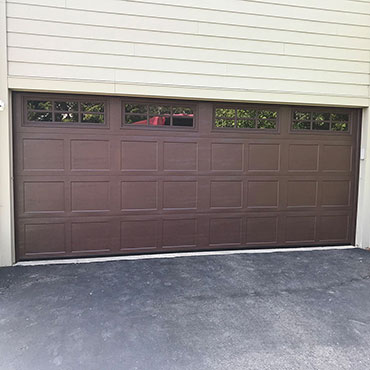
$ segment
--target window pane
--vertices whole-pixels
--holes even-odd
[[[85,103],[81,103],[81,111],[86,112],[104,112],[104,103],[98,102],[87,102]]]
[[[256,110],[244,109],[239,109],[238,108],[237,113],[238,118],[253,119],[255,119],[257,114]]]
[[[126,115],[125,118],[125,123],[128,124],[143,125],[147,125],[147,116],[145,115]]]
[[[235,116],[236,110],[234,109],[221,108],[217,108],[216,111],[216,117],[234,118]]]
[[[237,127],[240,128],[256,128],[256,121],[254,120],[237,120]]]
[[[348,131],[349,125],[348,127],[348,122],[332,122],[331,126],[331,130],[334,131]]]
[[[184,127],[193,127],[193,119],[194,115],[193,113],[193,109],[189,107],[173,107],[172,114],[173,112],[172,119],[172,124],[173,126]]]
[[[52,105],[51,101],[32,100],[28,100],[27,103],[27,107],[28,109],[37,110],[50,110],[52,109]]]
[[[307,121],[311,120],[311,113],[309,112],[303,112],[295,111],[294,114],[294,120],[300,120]]]
[[[349,114],[331,114],[331,117],[332,121],[347,121],[348,123],[349,119]]]
[[[193,109],[189,107],[173,107],[173,114],[175,115],[179,114],[184,115],[184,116],[189,115],[193,116]]]
[[[320,121],[329,121],[330,119],[330,113],[313,113],[313,120]]]
[[[276,127],[276,120],[263,119],[259,119],[258,122],[258,128],[261,129],[275,129]]]
[[[277,117],[277,111],[261,110],[260,112],[259,110],[258,118],[261,119],[276,119]]]
[[[321,122],[322,121],[314,121],[312,126],[313,130],[329,130],[329,126],[330,126],[329,122],[325,121]]]
[[[125,104],[125,112],[127,113],[146,114],[147,112],[147,105],[141,104]]]
[[[151,105],[153,106],[149,106],[149,114],[154,116],[155,115],[160,115],[171,114],[171,107],[169,106],[157,106]]]
[[[235,127],[235,123],[234,119],[230,120],[231,119],[216,119],[215,126],[218,127]]]
[[[309,130],[311,129],[311,125],[310,121],[300,121],[296,122],[293,122],[293,129],[298,130]]]
[[[62,111],[78,111],[78,103],[76,102],[55,102],[54,104],[55,110]]]
[[[27,115],[28,121],[43,122],[51,122],[52,120],[52,113],[50,112],[31,112],[33,111],[29,112],[28,113]]]
[[[58,122],[78,122],[78,113],[56,113],[55,116],[55,121]]]
[[[149,121],[149,125],[156,126],[166,126],[170,125],[170,117],[168,116],[153,116],[155,117],[150,117]]]
[[[94,114],[85,113],[81,114],[81,122],[84,123],[96,123],[103,124],[104,122],[104,115],[102,114]]]
[[[293,123],[293,129],[298,130],[311,130],[330,131],[328,130],[337,131],[349,131],[349,114],[345,113],[316,112],[294,112],[294,118],[296,119]],[[312,127],[311,124],[311,116],[312,118]]]
[[[193,118],[186,118],[173,116],[173,126],[188,127],[192,127],[193,125]]]

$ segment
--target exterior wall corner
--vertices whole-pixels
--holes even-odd
[[[10,105],[10,93],[8,89],[7,48],[7,43],[6,0],[0,0],[0,91],[0,98],[5,104],[5,109],[0,112],[0,266],[9,266],[14,263],[13,222],[13,216],[12,207],[13,201],[11,176],[12,170],[11,132]]]
[[[359,178],[358,201],[357,219],[356,238],[356,246],[365,249],[370,248],[370,132],[369,128],[370,120],[370,107],[363,110],[362,119],[362,135],[361,140],[360,169]]]

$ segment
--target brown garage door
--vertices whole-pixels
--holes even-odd
[[[359,110],[277,106],[219,104],[204,102],[144,100],[115,97],[27,94],[18,93],[14,95],[16,236],[18,259],[134,253],[231,248],[353,244],[354,238],[358,162]]]

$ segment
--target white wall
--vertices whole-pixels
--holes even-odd
[[[11,162],[11,143],[9,99],[9,95],[7,83],[7,64],[6,41],[6,7],[5,0],[0,0],[0,100],[4,101],[6,105],[5,111],[0,111],[0,266],[10,265],[14,261],[13,246],[12,220]]]
[[[195,0],[103,0],[7,0],[8,30],[9,84],[11,88],[49,88],[51,80],[56,81],[55,89],[89,90],[92,82],[96,92],[215,99],[267,101],[358,106],[367,106],[369,100],[370,2],[350,0],[331,0],[323,2],[318,0],[227,0],[209,0],[200,2]],[[62,84],[74,80],[74,85]]]
[[[0,99],[8,100],[8,89],[38,91],[52,91],[188,98],[197,99],[268,102],[363,107],[370,107],[370,1],[361,0],[202,0],[0,0]],[[11,219],[11,136],[9,110],[0,113],[0,265],[10,265],[13,259]],[[357,243],[363,247],[370,247],[370,135],[368,131],[369,117],[368,112],[364,116],[363,146],[368,146],[367,159],[361,162],[359,213]]]
[[[361,146],[362,150],[362,158],[360,162],[359,188],[357,225],[356,238],[356,245],[362,248],[370,248],[370,126],[369,128],[370,120],[370,109],[368,108],[363,110],[362,141]]]

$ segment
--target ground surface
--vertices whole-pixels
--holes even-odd
[[[33,267],[16,267],[0,269],[0,369],[12,370],[45,369],[113,370],[118,369],[172,370],[181,369],[208,370],[269,369],[273,370],[326,369],[339,369],[370,370],[370,252],[358,250],[194,257],[70,265],[57,265]]]

